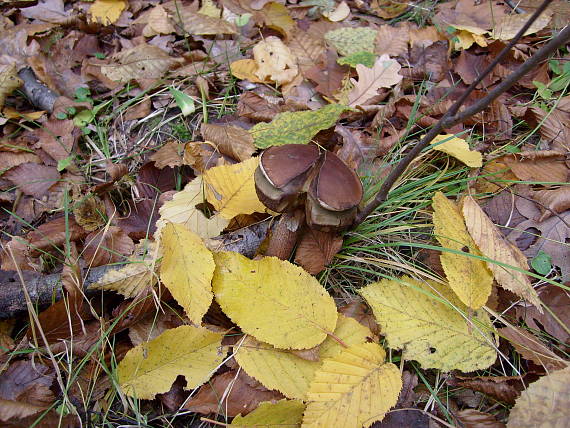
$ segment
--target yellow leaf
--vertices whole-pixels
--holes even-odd
[[[275,403],[269,402],[263,402],[253,411],[244,417],[240,415],[236,416],[232,421],[231,426],[251,427],[262,428],[288,428],[300,426],[305,407],[304,403],[298,400],[281,400]]]
[[[223,311],[246,333],[260,340],[281,348],[290,349],[305,349],[314,347],[324,341],[327,335],[333,331],[336,325],[337,317],[336,307],[332,298],[317,280],[301,268],[290,263],[273,257],[267,257],[260,260],[250,260],[237,253],[223,252],[215,254],[216,269],[214,274],[213,283],[214,294]]]
[[[464,198],[462,210],[468,231],[482,253],[488,258],[506,265],[528,270],[527,258],[520,250],[509,242],[505,238],[472,197]],[[493,273],[495,279],[499,285],[525,299],[537,307],[542,312],[540,300],[529,279],[527,274],[487,261],[487,266]]]
[[[387,55],[381,55],[376,61],[373,67],[369,68],[361,64],[356,64],[356,70],[358,74],[358,81],[351,79],[355,87],[348,93],[348,105],[352,107],[359,105],[365,105],[367,101],[377,95],[380,88],[388,88],[400,82],[404,77],[398,73],[401,67],[397,61],[392,59]]]
[[[453,37],[458,39],[454,44],[454,48],[457,50],[464,49],[468,49],[475,43],[482,47],[488,46],[487,41],[483,35],[479,35],[465,30],[461,30]]]
[[[402,382],[399,369],[393,363],[385,363],[385,352],[380,346],[374,343],[352,345],[334,358],[325,360],[321,368],[317,371],[309,389],[308,396],[309,401],[303,417],[302,428],[327,428],[331,427],[340,428],[359,428],[371,425],[373,421],[382,420],[386,412],[395,405],[402,386]]]
[[[321,366],[323,358],[331,358],[337,356],[343,348],[338,341],[328,336],[320,346],[319,351],[320,361],[309,361],[285,350],[276,348],[268,344],[259,342],[249,337],[237,349],[235,355],[236,360],[248,375],[256,379],[267,388],[277,390],[289,398],[294,398],[305,400],[307,391],[316,371]],[[370,330],[353,319],[339,314],[334,336],[339,339],[347,346],[354,344],[365,343],[367,338],[372,336]]]
[[[229,221],[217,214],[207,218],[196,206],[205,202],[205,193],[203,187],[203,178],[199,176],[186,185],[183,190],[174,194],[173,199],[164,203],[159,212],[161,217],[157,222],[157,230],[155,233],[155,240],[159,237],[162,229],[167,222],[184,225],[188,229],[204,239],[216,237],[227,227]]]
[[[221,15],[222,11],[218,8],[212,0],[203,0],[201,8],[198,10],[198,14],[200,14],[214,18],[215,18],[219,19]]]
[[[470,150],[467,142],[463,139],[456,137],[453,134],[437,135],[431,143],[434,149],[446,153],[454,157],[470,167],[482,167],[482,156],[479,152]]]
[[[520,14],[505,15],[501,18],[493,30],[492,34],[492,38],[502,40],[509,40],[513,38],[529,19],[532,13],[524,13]],[[548,25],[552,16],[552,11],[546,11],[541,14],[532,24],[524,34],[525,36],[540,31]]]
[[[131,298],[136,296],[146,288],[155,285],[159,277],[156,272],[158,252],[156,250],[156,244],[151,241],[143,240],[135,249],[135,253],[129,259],[129,263],[118,269],[113,269],[109,270],[102,276],[100,280],[88,287],[92,289],[110,290],[120,293],[126,298]]]
[[[516,401],[515,405],[511,411],[507,425],[507,428],[567,427],[570,416],[570,367],[554,372],[542,377],[527,388]]]
[[[341,21],[345,19],[349,16],[350,12],[350,8],[349,7],[345,1],[342,1],[333,11],[329,12],[325,12],[324,14],[329,20],[333,22],[337,22]]]
[[[297,26],[295,22],[289,14],[288,9],[282,4],[274,2],[270,2],[263,7],[262,12],[265,25],[266,26],[279,32],[288,38]]]
[[[235,61],[230,64],[230,68],[232,75],[239,79],[246,80],[255,83],[270,83],[270,80],[262,80],[257,77],[256,73],[258,69],[258,66],[255,60],[251,59],[244,59]]]
[[[257,67],[255,74],[260,80],[264,80],[269,79],[279,85],[282,85],[290,82],[298,75],[298,68],[296,61],[288,47],[277,37],[273,36],[269,36],[256,44],[253,48],[253,54]]]
[[[440,191],[433,196],[433,212],[434,233],[437,239],[444,249],[440,257],[441,262],[450,286],[464,304],[473,309],[477,309],[486,304],[487,300],[491,293],[493,278],[488,270],[484,261],[469,256],[469,254],[481,256],[480,252],[477,248],[474,241],[468,233],[462,216],[456,205],[445,197]],[[459,254],[445,250],[447,249],[454,250],[465,254]]]
[[[205,329],[184,325],[173,329],[167,330],[155,339],[137,346],[128,352],[118,366],[117,371],[118,380],[123,392],[127,395],[142,399],[153,399],[156,394],[167,392],[178,375],[183,375],[187,381],[186,389],[192,389],[198,387],[209,379],[223,359],[223,355],[220,351],[222,335]]]
[[[231,165],[223,165],[211,168],[206,171],[204,175],[204,179],[207,199],[214,207],[218,211],[220,216],[229,220],[240,214],[250,214],[256,212],[264,213],[266,208],[259,200],[255,189],[254,174],[259,162],[259,158],[252,158],[245,161]]]
[[[161,239],[161,244],[163,252],[163,257],[160,270],[160,278],[176,300],[184,309],[189,319],[196,324],[200,324],[203,316],[209,308],[213,297],[211,283],[215,266],[212,254],[206,247],[200,237],[179,224],[168,223],[162,232]]]
[[[89,18],[89,22],[94,23],[99,23],[106,26],[116,22],[127,5],[126,0],[96,0],[91,6],[89,10],[90,17]]]
[[[22,80],[18,77],[16,65],[15,63],[10,65],[4,65],[0,66],[0,111],[4,106],[6,97],[23,84]]]
[[[436,368],[444,371],[457,370],[468,372],[489,367],[494,363],[496,356],[493,344],[492,326],[486,313],[481,310],[466,315],[467,307],[445,286],[433,281],[423,282],[404,276],[399,281],[387,279],[368,285],[359,292],[371,307],[390,348],[403,349],[403,359],[416,360],[425,368]]]

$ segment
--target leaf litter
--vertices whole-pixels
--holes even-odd
[[[0,54],[0,199],[1,252],[0,335],[0,420],[10,426],[74,426],[85,423],[110,426],[148,419],[151,426],[186,426],[199,414],[203,423],[242,426],[399,426],[441,419],[468,426],[533,426],[567,420],[568,307],[570,221],[568,143],[569,129],[568,54],[563,50],[518,80],[512,88],[476,114],[440,132],[394,186],[385,204],[359,226],[351,224],[401,157],[436,124],[521,28],[540,2],[525,0],[513,8],[502,2],[405,3],[382,0],[368,2],[203,0],[194,2],[99,0],[88,4],[50,0],[31,5],[17,3],[2,12]],[[473,106],[566,25],[569,7],[554,0],[498,65],[470,94],[462,108]],[[275,213],[260,200],[258,180],[263,167],[268,178],[286,178],[287,185],[270,183],[286,202],[282,213]],[[336,197],[352,192],[340,178],[355,170],[364,186],[359,206],[346,209]],[[287,149],[293,144],[319,148],[314,163],[299,173],[299,150]],[[260,164],[260,153],[274,146],[285,146],[286,159]],[[284,260],[266,256],[277,247]]]

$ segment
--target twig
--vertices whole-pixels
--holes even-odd
[[[459,109],[485,77],[490,74],[496,65],[500,63],[510,50],[522,37],[527,30],[538,17],[548,6],[554,0],[545,0],[510,42],[497,56],[494,60],[467,89],[463,94],[424,137],[420,142],[415,145],[387,176],[374,199],[367,205],[363,209],[359,214],[354,225],[355,227],[361,223],[380,205],[385,201],[393,185],[419,153],[425,149],[442,130],[462,122],[486,108],[493,101],[503,93],[509,89],[523,76],[538,65],[570,39],[570,25],[566,26],[560,33],[541,48],[529,59],[508,76],[485,96],[469,107],[459,113]]]
[[[31,103],[36,107],[51,113],[55,102],[59,95],[54,92],[41,82],[37,78],[31,68],[27,67],[19,71],[18,75],[24,82],[22,90]]]

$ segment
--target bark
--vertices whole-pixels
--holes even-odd
[[[54,92],[37,79],[32,69],[27,67],[19,71],[18,75],[24,82],[22,89],[29,101],[37,108],[51,113],[53,110],[54,104],[59,95]]]

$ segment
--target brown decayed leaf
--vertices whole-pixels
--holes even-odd
[[[73,151],[75,143],[80,134],[80,130],[76,128],[72,120],[61,120],[52,118],[45,123],[38,131],[39,142],[36,147],[40,147],[54,159],[60,161],[69,157]]]
[[[150,311],[151,315],[129,327],[129,338],[134,346],[137,346],[145,342],[148,342],[154,339],[163,333],[164,331],[178,327],[184,324],[182,316],[173,311],[156,313],[156,310]]]
[[[181,166],[183,162],[184,144],[179,143],[175,141],[169,141],[150,157],[149,159],[154,162],[157,168],[162,169],[165,167],[172,167]]]
[[[513,38],[528,20],[533,13],[512,13],[514,14],[504,16],[498,20],[491,35],[492,38],[503,40],[509,40]],[[552,12],[548,11],[545,11],[537,18],[527,30],[524,35],[532,34],[537,32],[544,28],[549,22],[552,16]]]
[[[383,155],[383,148],[375,139],[370,137],[361,131],[347,128],[339,124],[335,128],[335,133],[339,134],[342,138],[342,146],[336,154],[340,158],[350,167],[359,173],[362,172],[364,176],[371,167],[373,162],[376,157]]]
[[[375,14],[384,19],[387,20],[394,18],[402,14],[406,11],[409,6],[409,4],[405,2],[400,2],[396,0],[372,0],[370,4],[370,8]]]
[[[269,2],[262,8],[261,12],[265,26],[280,32],[284,37],[289,37],[296,28],[296,24],[289,14],[288,9],[282,4],[275,2]]]
[[[537,107],[530,108],[531,124],[539,125],[538,130],[543,140],[551,144],[551,149],[558,150],[564,152],[570,150],[570,96],[567,96],[560,99],[560,100],[554,109],[550,109],[548,112]]]
[[[321,61],[325,51],[324,39],[320,38],[316,38],[307,32],[297,29],[292,33],[287,45],[295,57],[301,73],[306,74],[307,71],[313,67],[317,66]]]
[[[71,21],[72,7],[65,11],[64,6],[64,0],[44,0],[39,2],[35,6],[22,9],[22,15],[26,17],[26,18],[37,19],[44,22],[55,24],[65,24]]]
[[[190,7],[176,7],[173,1],[168,10],[177,17],[175,24],[178,34],[182,35],[186,34],[201,35],[233,34],[237,34],[236,26],[233,24],[223,19],[216,18],[193,12]]]
[[[4,108],[6,97],[12,93],[16,89],[22,85],[22,81],[19,77],[18,78],[16,64],[10,65],[0,65],[0,109]]]
[[[557,370],[566,367],[569,363],[565,362],[548,348],[534,335],[528,331],[513,326],[498,329],[499,335],[506,338],[524,358],[531,360],[538,365],[543,366],[549,370]]]
[[[275,116],[275,115],[284,111],[281,100],[275,97],[263,96],[251,91],[243,92],[238,102],[237,112],[240,117],[245,117],[257,121],[261,121],[270,122]]]
[[[505,428],[505,424],[497,420],[494,415],[486,413],[473,409],[465,409],[455,413],[455,417],[460,421],[462,427],[467,428]]]
[[[379,55],[399,56],[408,52],[408,44],[410,41],[409,27],[402,25],[398,27],[394,27],[389,25],[383,25],[378,30],[375,42],[375,53]]]
[[[346,66],[342,66],[337,63],[338,56],[334,50],[328,49],[322,62],[308,69],[304,72],[305,76],[317,84],[315,89],[321,94],[332,98],[340,88],[343,79],[345,75],[350,69]]]
[[[238,161],[243,161],[250,158],[256,150],[253,144],[253,136],[247,130],[237,126],[231,125],[209,124],[203,123],[200,128],[200,132],[205,140],[214,143],[219,151],[223,154],[232,158]]]
[[[301,266],[310,273],[314,275],[320,272],[331,262],[333,258],[342,246],[342,237],[333,232],[322,232],[308,228],[302,236],[298,244],[295,258],[295,262]]]
[[[509,167],[502,161],[495,159],[484,165],[480,172],[477,180],[475,184],[475,189],[479,192],[483,193],[492,192],[496,192],[511,185],[507,180],[517,180],[517,177],[511,172]]]
[[[450,67],[450,62],[448,54],[448,41],[438,41],[426,47],[419,45],[415,45],[411,47],[409,61],[412,68],[401,70],[401,74],[408,75],[415,79],[428,79],[432,82],[439,82],[444,79]],[[446,100],[445,102],[450,102]]]
[[[220,413],[230,417],[233,417],[241,413],[243,416],[255,409],[261,402],[266,401],[279,400],[285,397],[281,393],[267,389],[254,379],[249,376],[242,370],[230,370],[211,379],[209,383],[202,386],[196,395],[190,399],[184,407],[187,410],[203,414]]]
[[[169,19],[167,12],[162,5],[158,4],[152,8],[148,15],[147,25],[143,28],[143,35],[146,37],[151,37],[160,34],[170,34],[175,32],[175,29]]]
[[[469,377],[456,375],[446,381],[451,387],[458,387],[467,388],[493,397],[508,404],[513,404],[528,383],[526,378],[518,376],[479,376]]]
[[[534,203],[527,198],[523,198],[520,194],[507,190],[495,196],[487,202],[483,209],[492,221],[498,226],[511,228],[515,227],[520,223],[528,219],[539,215],[539,210]],[[503,233],[507,234],[510,230],[502,229]]]
[[[9,180],[25,194],[39,199],[40,198],[48,193],[50,187],[54,185],[60,178],[60,175],[56,168],[51,166],[39,165],[35,163],[24,163],[8,171],[3,177]]]
[[[393,409],[387,413],[385,417],[381,422],[377,422],[371,425],[371,428],[424,428],[430,426],[430,418],[426,412],[418,409]]]
[[[566,210],[570,209],[570,186],[562,186],[553,190],[540,190],[531,192],[531,197],[542,205],[540,207],[542,214],[538,220],[539,223],[549,218],[556,213],[561,213]]]
[[[109,228],[92,233],[86,237],[83,255],[88,265],[93,267],[122,262],[127,256],[131,255],[134,249],[134,244],[131,238],[120,228],[116,226],[110,226]]]
[[[523,307],[519,306],[515,307],[517,316],[524,320],[527,325],[531,328],[539,331],[544,329],[547,333],[564,343],[568,344],[570,340],[570,335],[564,326],[570,325],[570,313],[567,308],[570,307],[570,297],[567,291],[559,287],[548,285],[537,291],[538,295],[545,306],[549,308],[560,322],[547,311],[542,314],[534,307]]]
[[[33,252],[38,253],[47,250],[63,246],[67,239],[71,242],[84,238],[87,234],[85,230],[75,222],[73,217],[66,218],[62,216],[56,219],[47,222],[41,225],[35,230],[29,233],[26,238]]]
[[[34,163],[38,164],[41,163],[40,158],[36,154],[26,151],[11,152],[7,151],[0,150],[0,171],[5,171],[18,166],[25,163]]]
[[[382,55],[376,61],[373,67],[369,68],[359,64],[356,67],[358,75],[358,81],[351,79],[354,87],[348,95],[348,105],[354,107],[361,105],[365,105],[367,101],[378,94],[378,89],[383,88],[388,88],[400,82],[403,77],[399,73],[401,67],[397,61],[391,59],[386,55]]]
[[[105,207],[103,201],[97,196],[92,194],[81,198],[73,205],[73,215],[74,213],[76,223],[82,227],[87,231],[91,232],[99,229],[105,225],[107,221],[104,215],[105,211]]]
[[[263,81],[267,79],[274,82],[279,85],[283,85],[292,82],[298,73],[298,67],[294,57],[289,48],[278,38],[274,36],[270,36],[256,44],[253,48],[253,53],[254,59],[257,65],[257,69],[254,73],[257,77]]]
[[[565,156],[563,152],[557,151],[537,151],[535,152],[522,152],[515,155],[506,156],[501,159],[521,181],[530,181],[563,183],[567,182],[570,171],[565,163]]]
[[[344,315],[348,317],[353,318],[365,327],[369,328],[371,332],[375,335],[379,335],[380,329],[369,306],[365,304],[362,300],[356,300],[348,304],[339,308],[339,312]]]

